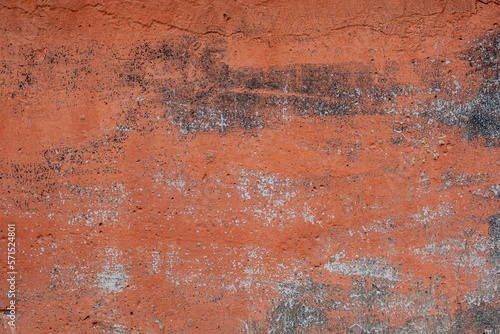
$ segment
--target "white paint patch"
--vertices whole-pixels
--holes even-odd
[[[424,224],[428,224],[449,215],[450,215],[456,212],[452,208],[452,204],[439,205],[436,209],[432,209],[428,207],[424,207],[420,212],[412,216],[417,222]]]
[[[99,288],[107,293],[115,293],[120,291],[127,286],[129,280],[129,276],[125,273],[123,265],[119,263],[119,259],[121,256],[121,252],[114,248],[108,248],[106,251],[106,263],[103,267],[103,270],[97,274],[97,284],[96,284]]]
[[[492,185],[490,189],[491,189],[491,190],[494,194],[495,197],[500,197],[500,184],[495,184],[497,185]]]
[[[387,279],[392,282],[400,281],[398,270],[387,260],[383,258],[367,258],[365,257],[358,259],[347,261],[342,261],[339,259],[343,256],[335,256],[334,260],[324,265],[325,269],[331,272],[348,276],[356,276]]]
[[[62,204],[73,204],[76,209],[67,211],[76,213],[72,215],[67,214],[69,225],[82,225],[82,223],[88,226],[94,227],[101,223],[109,223],[118,224],[120,221],[119,217],[121,212],[121,206],[127,197],[127,193],[122,183],[112,183],[110,186],[102,185],[90,187],[80,187],[73,185],[67,185],[71,192],[64,194],[60,193],[60,197]]]
[[[483,236],[477,235],[473,235],[462,239],[452,239],[440,242],[436,242],[428,244],[423,247],[413,249],[413,254],[417,255],[429,262],[439,263],[450,270],[450,265],[456,270],[459,268],[465,268],[468,270],[474,270],[478,274],[486,270],[488,261],[487,257],[490,246],[489,240]]]
[[[295,209],[285,209],[288,204],[298,195],[298,190],[292,191],[289,190],[295,188],[292,183],[288,178],[282,179],[276,175],[243,169],[240,172],[239,184],[235,187],[240,191],[240,197],[247,200],[252,199],[255,201],[262,201],[261,205],[254,209],[245,208],[244,212],[251,211],[253,215],[264,221],[264,227],[273,224],[273,220],[279,225],[283,227],[285,221],[290,221],[298,217]]]
[[[118,211],[110,210],[95,210],[91,211],[89,210],[88,212],[79,216],[70,218],[67,224],[74,225],[84,222],[86,226],[96,227],[95,226],[98,222],[106,223],[119,223],[118,216]]]
[[[153,259],[152,260],[152,265],[151,263],[152,269],[152,273],[157,274],[160,272],[159,267],[160,262],[161,260],[160,253],[156,252],[154,252],[151,254]]]

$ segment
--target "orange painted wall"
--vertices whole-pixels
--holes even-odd
[[[16,224],[16,333],[499,333],[500,327],[500,4],[496,1],[453,0],[291,1],[280,0],[146,1],[35,1],[11,0],[0,5],[0,267],[0,309],[8,307],[8,224]],[[7,309],[1,321],[2,332],[11,333]]]

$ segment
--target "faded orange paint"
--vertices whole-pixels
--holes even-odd
[[[6,309],[8,302],[7,223],[16,224],[16,328],[18,333],[449,333],[495,333],[500,331],[500,230],[499,5],[497,1],[296,1],[235,2],[222,0],[205,3],[193,1],[147,2],[13,1],[0,7],[1,65],[0,182],[2,273],[0,308]],[[1,323],[6,334],[10,330],[7,310]]]

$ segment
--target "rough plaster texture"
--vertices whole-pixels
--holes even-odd
[[[498,1],[450,0],[323,0],[101,1],[11,1],[0,4],[0,243],[2,268],[0,306],[7,303],[7,223],[17,224],[18,260],[18,333],[500,333],[500,37]],[[2,318],[2,332],[10,332],[6,317]]]

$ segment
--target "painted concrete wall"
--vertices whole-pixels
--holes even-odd
[[[500,37],[498,1],[450,0],[316,0],[124,1],[35,1],[11,0],[0,5],[0,163],[1,277],[0,309],[8,306],[8,224],[16,225],[17,333],[500,333]],[[1,323],[3,333],[10,332],[7,309]]]

